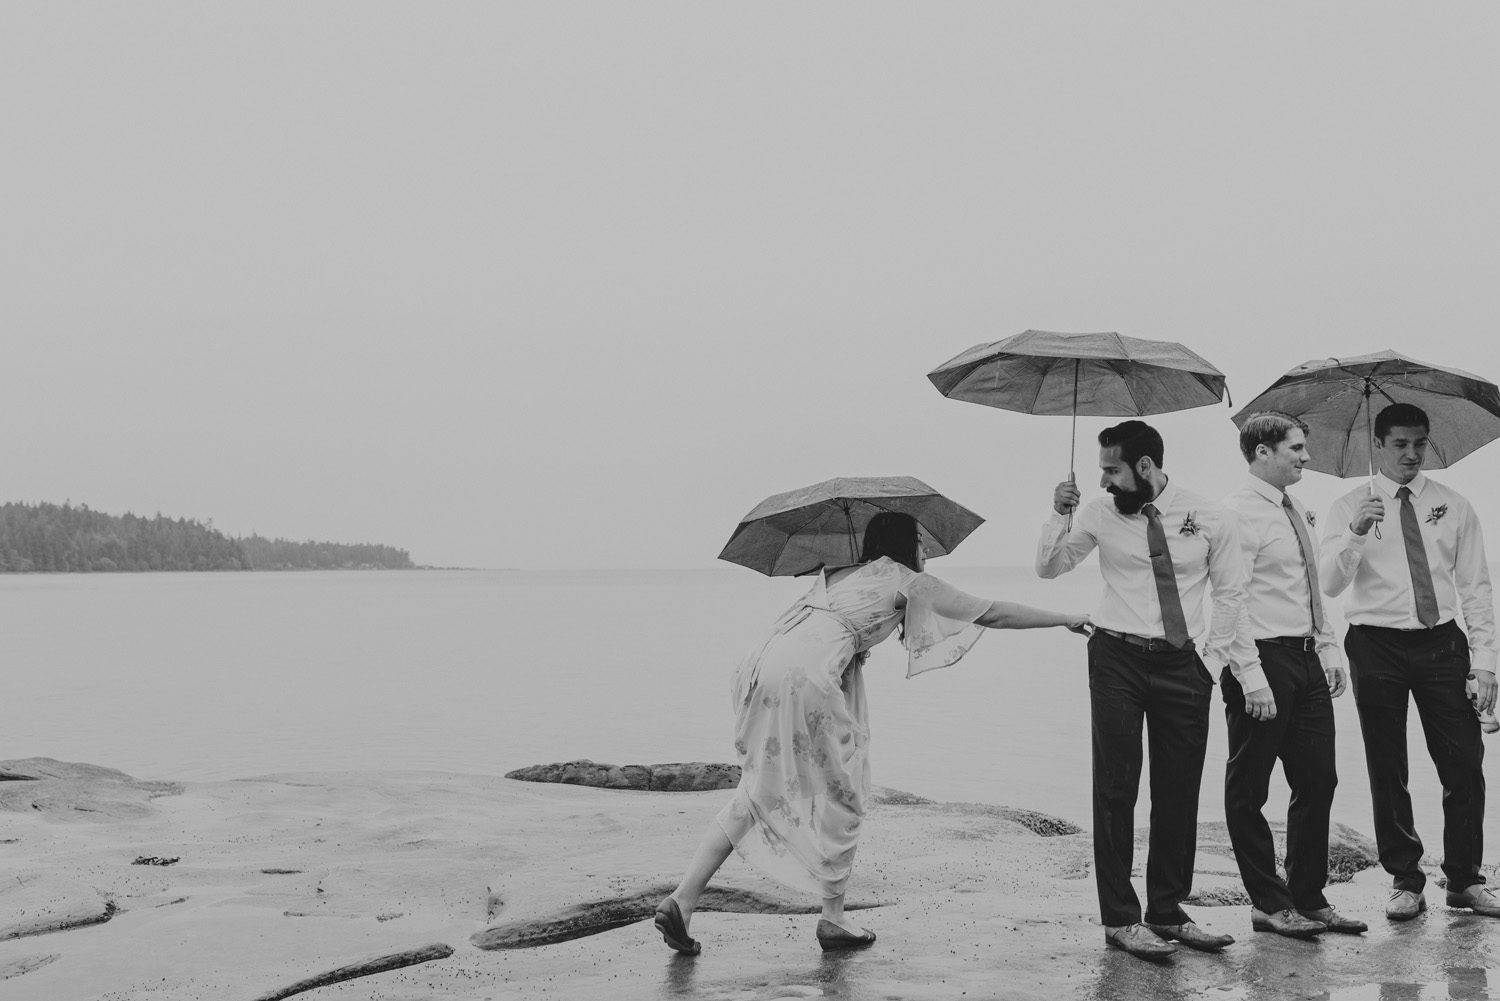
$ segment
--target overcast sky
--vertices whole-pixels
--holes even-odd
[[[0,498],[197,517],[231,533],[392,543],[426,564],[487,567],[710,566],[740,516],[766,495],[836,475],[913,474],[989,518],[949,563],[1027,563],[1054,485],[1067,471],[1069,425],[943,399],[924,374],[967,347],[1027,330],[1107,331],[1183,342],[1225,371],[1237,406],[1302,360],[1386,349],[1500,378],[1500,59],[1500,6],[1489,4],[712,4],[45,3],[0,6],[0,334],[5,340]],[[1227,405],[1158,418],[1178,481],[1218,497],[1242,475]],[[1500,445],[1490,445],[1440,477],[1470,496],[1500,547]],[[1301,493],[1319,510],[1353,483],[1311,473]],[[1083,419],[1079,460],[1094,496],[1097,419]]]

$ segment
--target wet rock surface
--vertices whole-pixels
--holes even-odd
[[[1387,880],[1357,832],[1339,830],[1334,841],[1353,877],[1328,889],[1333,905],[1372,924],[1366,936],[1326,936],[1314,944],[1253,932],[1223,825],[1202,824],[1190,914],[1205,928],[1239,940],[1218,956],[1182,953],[1159,967],[1103,947],[1093,875],[1091,836],[1060,818],[986,804],[945,804],[890,789],[875,790],[849,891],[851,922],[877,931],[877,945],[857,953],[822,953],[814,938],[819,901],[778,884],[731,856],[690,921],[704,954],[688,959],[666,949],[650,920],[656,904],[674,885],[727,794],[632,792],[477,775],[336,773],[265,776],[245,781],[187,784],[171,799],[151,798],[152,786],[104,769],[94,789],[83,770],[72,772],[79,797],[142,796],[146,811],[101,823],[77,823],[68,810],[6,812],[0,871],[21,877],[13,890],[0,886],[0,927],[28,924],[33,933],[0,941],[0,998],[283,998],[314,989],[352,999],[474,1001],[497,998],[770,1000],[777,997],[937,998],[1230,999],[1330,998],[1371,983],[1411,985],[1444,980],[1456,969],[1500,969],[1500,922],[1442,907],[1440,890],[1429,894],[1429,912],[1403,925],[1382,918]],[[131,865],[137,856],[182,858],[174,867]],[[63,926],[66,916],[99,917],[113,906],[108,922]]]
[[[170,782],[142,782],[120,771],[91,764],[63,762],[48,758],[30,758],[0,763],[0,774],[11,780],[0,785],[0,810],[43,813],[57,819],[98,822],[145,817],[153,811],[152,800],[181,793],[182,785]]]
[[[741,767],[733,764],[699,762],[620,766],[583,760],[531,766],[507,772],[505,778],[531,782],[545,782],[613,789],[672,792],[695,792],[734,788],[740,781]]]

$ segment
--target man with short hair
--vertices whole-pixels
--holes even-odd
[[[1492,711],[1496,700],[1497,643],[1491,586],[1479,520],[1466,498],[1422,473],[1431,422],[1419,407],[1400,403],[1387,406],[1375,418],[1372,454],[1378,471],[1372,488],[1359,487],[1337,500],[1330,511],[1319,567],[1324,594],[1333,597],[1348,589],[1346,649],[1366,753],[1380,862],[1394,880],[1385,913],[1392,920],[1409,920],[1426,908],[1422,842],[1416,833],[1408,784],[1406,723],[1409,699],[1415,701],[1430,754],[1443,787],[1444,857],[1448,906],[1500,918],[1500,899],[1480,875],[1485,801],[1482,736],[1474,710]],[[1472,705],[1466,695],[1466,678],[1474,674],[1479,694]],[[1462,611],[1468,637],[1455,620]],[[1383,521],[1385,531],[1370,531]]]
[[[1052,517],[1043,528],[1035,561],[1039,577],[1052,578],[1069,571],[1098,547],[1104,590],[1089,645],[1093,762],[1093,836],[1097,884],[1107,944],[1145,958],[1162,959],[1176,951],[1172,939],[1204,952],[1221,949],[1234,939],[1202,930],[1179,906],[1191,891],[1197,836],[1197,806],[1208,733],[1213,680],[1203,660],[1235,664],[1251,688],[1261,687],[1255,648],[1238,628],[1244,597],[1243,573],[1234,516],[1221,506],[1176,484],[1163,471],[1162,437],[1147,424],[1132,419],[1099,434],[1101,485],[1110,495],[1078,508],[1080,493],[1071,479],[1055,487]],[[1143,727],[1149,735],[1152,807],[1146,876],[1147,906],[1144,916],[1131,880],[1135,806],[1140,784]],[[1204,598],[1212,592],[1211,629],[1204,621]],[[1207,644],[1200,658],[1192,638],[1208,632]],[[1065,519],[1078,509],[1070,530]]]
[[[1240,430],[1240,450],[1248,465],[1247,481],[1224,501],[1237,514],[1247,586],[1245,623],[1256,645],[1263,674],[1260,689],[1231,666],[1220,678],[1230,741],[1225,778],[1226,823],[1243,883],[1252,901],[1252,927],[1292,937],[1309,939],[1325,931],[1361,934],[1367,925],[1339,914],[1324,897],[1331,806],[1337,781],[1332,699],[1345,690],[1343,662],[1317,586],[1317,539],[1313,516],[1288,493],[1309,460],[1304,423],[1278,413],[1256,413],[1247,418]],[[1263,813],[1272,772],[1279,758],[1291,792],[1286,831],[1285,880],[1278,874],[1272,834]]]

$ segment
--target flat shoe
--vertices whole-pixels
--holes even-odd
[[[668,946],[684,955],[698,955],[701,951],[701,945],[689,936],[680,910],[675,899],[669,896],[659,904],[655,912],[654,924]]]
[[[821,948],[825,951],[844,949],[861,948],[876,942],[876,933],[866,930],[861,934],[854,934],[825,919],[820,919],[816,928],[816,936]]]

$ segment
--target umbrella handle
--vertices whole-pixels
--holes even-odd
[[[1066,517],[1065,528],[1065,533],[1071,531],[1073,520],[1073,513],[1071,510]],[[1076,486],[1076,479],[1074,470],[1070,469],[1068,481]]]
[[[1373,438],[1372,415],[1370,400],[1372,393],[1372,381],[1367,377],[1363,393],[1365,401],[1364,405],[1367,421],[1367,439],[1366,446],[1369,453],[1369,496],[1375,496],[1375,492],[1373,461]],[[1375,536],[1377,540],[1383,539],[1378,521],[1373,527]]]
[[[1071,424],[1069,482],[1076,486],[1075,468],[1076,464],[1076,446],[1077,406],[1079,387],[1079,378],[1081,366],[1081,359],[1075,359],[1072,417]],[[1066,518],[1065,531],[1071,532],[1074,512],[1070,511]]]

